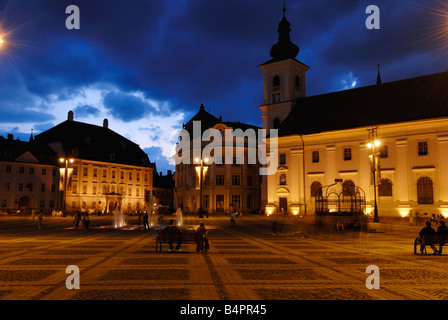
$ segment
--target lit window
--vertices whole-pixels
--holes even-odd
[[[432,204],[434,203],[433,194],[433,183],[431,179],[427,177],[423,177],[418,180],[417,184],[417,188],[418,204]]]

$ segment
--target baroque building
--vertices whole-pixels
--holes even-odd
[[[272,59],[259,66],[263,72],[263,104],[260,108],[262,112],[263,129],[278,129],[278,149],[270,149],[279,159],[278,171],[273,175],[263,177],[262,196],[262,206],[268,214],[284,211],[294,214],[315,214],[315,197],[323,190],[339,180],[345,186],[359,186],[365,194],[367,214],[373,212],[376,200],[380,216],[403,217],[412,212],[448,215],[448,91],[448,73],[435,74],[383,84],[378,71],[377,83],[369,86],[313,96],[306,96],[306,72],[310,68],[295,58],[300,50],[290,39],[290,24],[285,17],[285,9],[278,27],[279,39],[270,52]]]
[[[119,206],[124,212],[133,213],[145,210],[147,205],[151,205],[153,192],[153,172],[155,165],[149,161],[147,154],[135,143],[111,130],[108,125],[108,120],[104,119],[103,126],[99,126],[75,121],[73,112],[69,111],[67,120],[52,128],[36,136],[34,140],[41,145],[46,144],[57,154],[58,158],[73,159],[73,163],[68,163],[68,175],[67,188],[65,192],[67,212],[78,210],[99,213],[108,213]],[[59,163],[62,176],[65,169],[64,164]],[[59,187],[64,190],[64,182]]]
[[[260,212],[261,196],[261,185],[259,175],[260,163],[249,163],[248,158],[249,149],[248,138],[245,137],[244,146],[238,146],[235,140],[230,149],[232,153],[232,163],[225,162],[226,148],[221,144],[221,154],[222,158],[215,162],[206,163],[202,164],[208,168],[203,176],[202,191],[202,209],[210,213],[225,213],[232,207],[239,212],[250,213],[256,213]],[[185,212],[198,212],[200,205],[201,188],[200,177],[198,173],[199,163],[195,162],[193,140],[188,143],[190,147],[186,154],[180,155],[189,161],[181,161],[175,165],[175,177],[174,200],[176,208],[180,208]],[[222,117],[217,118],[205,110],[202,104],[198,113],[185,124],[183,129],[192,137],[195,123],[201,126],[200,136],[208,129],[217,129],[223,137],[226,131],[239,129],[244,132],[250,131],[258,133],[259,127],[239,122],[222,121]],[[203,155],[203,150],[210,142],[201,140],[199,156]],[[181,153],[186,151],[181,149]]]

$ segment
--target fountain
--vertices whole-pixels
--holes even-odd
[[[124,216],[122,213],[120,208],[118,206],[114,211],[114,218],[115,228],[120,228],[124,226],[125,224]]]
[[[183,222],[182,210],[179,207],[176,212],[177,224],[179,226],[181,226]]]

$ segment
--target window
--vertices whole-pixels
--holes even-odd
[[[295,78],[295,82],[296,90],[300,90],[300,80],[299,76],[296,76]]]
[[[10,191],[10,182],[5,182],[5,189],[4,187],[5,191]]]
[[[247,201],[246,205],[247,209],[252,209],[252,197],[251,195],[247,195]]]
[[[52,176],[56,176],[57,174],[57,169],[53,169],[52,172]]]
[[[423,156],[428,155],[428,148],[427,141],[422,141],[418,142],[418,154],[419,156]]]
[[[238,157],[238,159],[234,157],[233,160],[232,166],[240,166],[240,161]]]
[[[23,191],[24,184],[23,183],[19,183],[18,190],[19,191]]]
[[[41,186],[41,192],[45,192],[46,190],[46,186],[47,185],[43,184]]]
[[[273,80],[272,84],[273,82],[273,90],[275,91],[280,90],[280,77],[278,76],[274,76]]]
[[[209,195],[203,195],[202,201],[203,203],[202,205],[204,209],[208,209],[209,207]]]
[[[92,194],[96,195],[97,193],[97,186],[93,186],[92,189]]]
[[[132,180],[132,172],[129,172],[129,180]]]
[[[111,178],[114,179],[116,178],[116,174],[115,170],[112,170],[111,173]]]
[[[431,179],[427,177],[423,177],[418,180],[417,184],[417,188],[418,204],[433,204],[434,200],[433,199],[433,183]]]
[[[72,172],[73,176],[77,176],[78,174],[78,166],[74,166],[73,169],[73,174]]]
[[[83,194],[87,194],[87,185],[83,185],[83,190],[82,188],[83,191],[82,192]]]
[[[232,185],[240,185],[240,175],[232,175]]]
[[[280,154],[279,160],[279,164],[282,165],[286,165],[286,154],[282,153],[283,154]]]
[[[322,194],[322,186],[320,182],[316,181],[311,184],[311,197],[321,196]]]
[[[40,208],[44,208],[45,206],[45,200],[40,200]]]
[[[232,203],[234,207],[234,208],[238,209],[241,208],[241,202],[240,195],[232,195],[231,198]]]
[[[50,200],[49,205],[50,208],[54,208],[55,206],[55,201],[54,200]]]
[[[33,184],[32,183],[28,183],[26,186],[26,187],[30,193],[31,192],[33,191]]]
[[[282,174],[280,177],[280,185],[286,185],[286,174]]]
[[[224,185],[225,181],[224,179],[224,175],[216,175],[216,185]]]
[[[6,171],[7,173],[11,173],[12,170],[11,166],[6,166]]]
[[[42,168],[42,172],[41,170],[42,175],[46,175],[46,168]]]
[[[86,177],[88,176],[88,168],[83,168],[83,176]]]
[[[34,169],[32,166],[29,170],[29,174],[34,174]]]
[[[24,167],[20,167],[19,169],[19,173],[22,174],[24,174]]]
[[[253,186],[253,176],[247,176],[247,185],[249,186]]]
[[[51,186],[51,191],[52,193],[56,192],[56,186],[57,185],[53,184]]]
[[[319,151],[312,151],[312,163],[319,163],[320,159],[319,158]]]
[[[344,161],[348,161],[352,160],[352,152],[351,148],[344,148]]]
[[[103,169],[103,178],[107,178],[107,169]]]
[[[98,169],[96,168],[94,168],[93,171],[93,177],[95,177],[96,178],[98,173]]]
[[[381,179],[381,183],[378,186],[378,195],[380,196],[387,197],[391,197],[392,195],[392,182],[388,179]]]
[[[380,158],[388,158],[388,146],[386,145],[381,145],[380,150]]]
[[[72,194],[76,194],[77,190],[77,184],[76,183],[72,183]]]

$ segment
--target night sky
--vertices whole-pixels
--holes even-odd
[[[282,17],[282,0],[83,0],[0,0],[0,32],[5,40],[0,49],[0,135],[11,134],[27,141],[32,130],[35,135],[66,120],[68,111],[74,110],[75,120],[102,126],[103,118],[109,119],[109,128],[139,144],[149,155],[151,161],[156,161],[158,172],[173,168],[168,162],[173,153],[178,131],[199,109],[201,103],[215,116],[222,116],[224,121],[239,121],[261,126],[262,73],[258,66],[270,59],[269,50],[278,39],[277,26]],[[448,4],[439,0],[340,0],[286,0],[286,16],[291,25],[291,40],[301,48],[297,59],[311,67],[307,74],[307,96],[375,84],[377,76],[377,64],[380,64],[382,81],[386,82],[446,71],[448,67]],[[368,30],[365,25],[367,6],[374,4],[380,8],[380,30]],[[68,5],[77,5],[80,10],[80,29],[68,30],[65,23],[68,16],[65,11]]]

